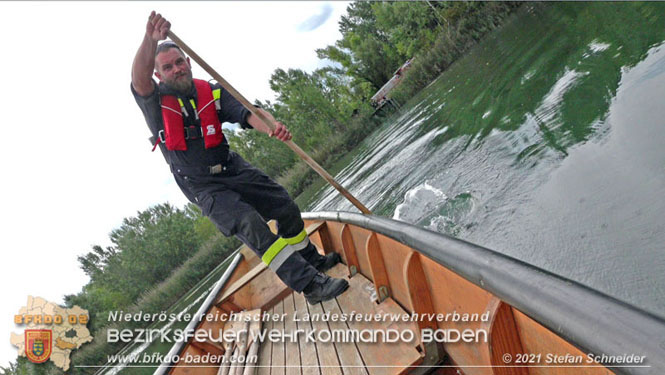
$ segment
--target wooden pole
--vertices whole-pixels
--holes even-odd
[[[260,112],[241,94],[234,88],[218,73],[178,37],[172,31],[168,31],[168,37],[173,41],[188,55],[195,61],[238,101],[253,114],[266,124],[271,130],[275,130],[276,126],[271,119],[267,118]],[[292,140],[283,142],[290,148],[313,169],[345,197],[364,214],[371,214],[371,211],[367,208],[342,186],[312,158],[297,145]]]

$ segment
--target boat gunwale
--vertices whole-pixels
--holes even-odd
[[[235,251],[228,257],[224,261],[232,257],[233,259],[220,278],[212,287],[208,295],[194,315],[192,319],[185,328],[185,332],[192,331],[201,323],[203,314],[207,312],[216,300],[218,294],[222,291],[240,263],[243,259],[243,254],[239,251]],[[174,358],[174,356],[179,355],[189,342],[181,341],[177,341],[171,348],[165,357],[166,359]],[[166,361],[160,364],[152,375],[162,375],[168,372],[173,367],[177,367],[172,362]]]
[[[628,354],[647,357],[643,366],[627,367],[606,366],[617,373],[634,374],[655,374],[665,372],[665,320],[655,315],[581,284],[506,255],[450,236],[391,219],[350,212],[302,212],[303,219],[313,221],[333,221],[357,226],[383,235],[408,246],[504,301],[587,353],[621,356]]]

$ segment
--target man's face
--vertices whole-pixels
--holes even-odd
[[[179,92],[186,93],[189,91],[193,83],[192,78],[193,78],[189,61],[189,58],[185,58],[177,48],[170,48],[165,51],[161,52],[157,55],[155,60],[156,68],[156,75],[160,80]]]

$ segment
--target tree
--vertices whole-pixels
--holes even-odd
[[[194,205],[188,206],[183,210],[166,203],[151,207],[144,211],[138,213],[136,217],[125,218],[121,226],[110,233],[112,245],[104,248],[98,245],[92,246],[92,251],[78,257],[81,269],[90,277],[90,281],[79,294],[65,296],[65,303],[69,306],[78,305],[91,311],[92,330],[97,329],[94,317],[99,314],[103,315],[112,310],[122,310],[133,303],[154,285],[165,279],[168,275],[196,252],[202,243],[216,233],[213,226]]]
[[[286,124],[294,136],[293,140],[308,152],[316,152],[326,145],[331,137],[339,136],[345,131],[346,125],[361,101],[349,87],[349,80],[339,69],[328,67],[309,73],[299,69],[276,69],[271,77],[270,86],[278,94],[276,102],[259,102],[260,106],[272,113],[276,119]],[[269,175],[274,176],[282,174],[298,160],[297,155],[280,142],[253,131],[240,131],[227,136],[231,147]]]
[[[345,69],[347,74],[354,79],[353,87],[363,87],[363,82],[369,82],[375,90],[379,88],[392,77],[394,70],[402,64],[407,58],[398,51],[392,43],[389,37],[389,29],[381,28],[377,21],[371,2],[357,1],[347,7],[347,15],[343,16],[340,22],[340,28],[343,38],[336,42],[334,46],[330,46],[317,50],[318,58],[325,58],[340,63]]]
[[[438,34],[442,29],[438,20],[436,10],[426,2],[377,2],[372,4],[372,9],[375,15],[377,27],[384,30],[388,30],[386,37],[395,48],[398,54],[407,58],[411,57],[433,44]]]

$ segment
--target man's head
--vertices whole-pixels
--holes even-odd
[[[193,78],[189,58],[185,56],[182,50],[173,42],[167,41],[159,45],[156,50],[155,61],[155,74],[160,80],[179,92],[186,93],[190,90],[193,84]]]

